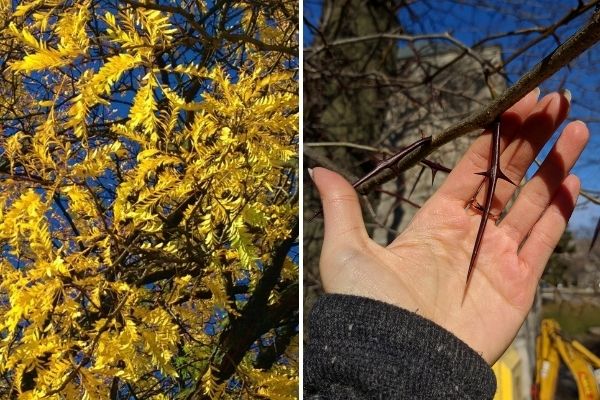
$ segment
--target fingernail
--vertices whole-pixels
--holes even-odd
[[[308,173],[311,179],[312,180],[314,181],[313,173],[313,169],[311,168],[307,168]]]
[[[564,96],[567,100],[570,106],[572,98],[572,96],[571,92],[567,89],[565,88],[566,89],[562,89],[561,92],[562,96]]]
[[[536,98],[538,98],[541,92],[540,88],[538,87],[540,86],[536,87],[533,91],[535,94]]]

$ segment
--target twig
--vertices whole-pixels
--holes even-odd
[[[295,57],[299,56],[296,48],[262,42],[249,35],[243,34],[234,34],[226,31],[220,32],[217,37],[211,36],[202,24],[198,23],[194,15],[181,7],[173,6],[162,4],[155,4],[147,2],[140,2],[133,0],[124,0],[122,1],[134,7],[142,7],[148,9],[156,10],[179,15],[183,17],[196,31],[200,33],[207,42],[216,46],[219,43],[214,43],[222,38],[229,41],[234,42],[250,43],[261,51],[269,51],[280,52]]]
[[[397,40],[410,42],[411,43],[419,41],[437,39],[448,41],[471,56],[483,65],[489,63],[488,61],[484,60],[472,49],[448,33],[435,34],[411,35],[388,33],[381,33],[341,39],[316,47],[303,49],[305,53],[310,53],[305,58],[305,60],[313,56],[330,47],[352,44],[369,41],[385,39]]]
[[[126,301],[129,296],[130,295],[126,294],[121,301],[113,311],[108,315],[102,327],[98,331],[98,332],[92,341],[88,354],[84,356],[77,366],[69,373],[64,381],[55,389],[53,389],[45,393],[44,397],[49,397],[62,391],[67,385],[71,381],[72,381],[84,364],[88,363],[91,356],[94,351],[96,346],[99,341],[101,335],[108,329],[108,325],[112,320],[121,310]]]
[[[600,205],[600,197],[595,197],[591,190],[587,190],[584,188],[580,188],[579,194],[591,202],[597,205]],[[536,158],[535,157],[534,162],[539,168],[541,166],[542,162]]]
[[[584,189],[580,189],[580,191],[579,193],[588,200],[593,203],[597,205],[600,205],[600,198],[594,196]]]
[[[318,165],[339,173],[343,176],[349,181],[353,181],[358,178],[350,172],[344,168],[335,163],[330,159],[318,153],[311,148],[305,145],[303,148],[303,154],[317,163]]]

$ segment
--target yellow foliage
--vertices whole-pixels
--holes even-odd
[[[156,132],[157,118],[155,114],[157,109],[154,99],[154,88],[158,85],[153,74],[149,73],[142,80],[146,82],[140,88],[135,96],[134,101],[129,113],[129,129],[133,131],[140,125],[142,125],[144,134],[150,141],[152,143],[156,143],[158,140],[158,136]]]
[[[81,55],[86,53],[89,41],[86,32],[85,26],[89,19],[89,0],[62,14],[55,26],[55,31],[60,39],[56,49],[47,47],[47,43],[42,40],[36,40],[34,36],[27,28],[19,29],[14,22],[10,23],[9,28],[12,34],[28,46],[33,48],[36,52],[12,63],[11,68],[16,71],[30,72],[47,68],[54,68],[67,65]],[[13,16],[24,16],[30,9],[36,7],[43,2],[36,1],[18,6]],[[47,22],[47,17],[44,17],[43,28]]]
[[[113,83],[117,81],[125,72],[139,64],[141,61],[140,55],[120,54],[109,58],[105,64],[94,74],[84,75],[86,78],[79,83],[81,92],[73,99],[73,104],[68,114],[70,119],[65,126],[74,128],[75,133],[79,138],[83,138],[86,134],[85,121],[89,109],[99,103],[106,103],[101,96],[109,92]]]
[[[0,382],[0,398],[39,399],[107,399],[113,384],[123,391],[134,390],[139,398],[174,399],[178,382],[186,382],[188,391],[212,397],[238,398],[244,395],[228,389],[227,379],[244,380],[243,391],[286,400],[293,393],[296,358],[290,357],[286,369],[276,362],[272,371],[258,373],[249,365],[255,353],[252,345],[266,333],[249,326],[245,361],[223,378],[218,366],[228,349],[221,338],[243,314],[267,268],[274,268],[282,285],[299,279],[297,267],[289,260],[274,266],[273,254],[289,235],[297,219],[298,84],[295,57],[288,52],[266,51],[265,46],[296,48],[297,21],[287,21],[285,15],[298,15],[291,2],[249,1],[218,5],[216,11],[204,4],[175,13],[178,1],[161,8],[152,0],[143,7],[117,3],[117,9],[93,1],[36,0],[8,6],[0,1],[0,25],[7,43],[0,45],[9,67],[0,91],[0,138],[0,381],[12,383],[7,392]],[[272,286],[262,305],[265,313],[281,298],[279,285]],[[156,387],[169,388],[157,395]]]
[[[242,363],[240,368],[243,372],[251,381],[252,388],[255,390],[255,394],[265,398],[277,400],[293,400],[298,398],[298,371],[294,366],[288,365],[278,365],[271,370],[267,372],[253,367],[248,357]]]

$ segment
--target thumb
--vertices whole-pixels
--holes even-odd
[[[365,239],[368,235],[363,221],[362,212],[356,191],[349,182],[340,175],[324,168],[315,168],[312,172],[311,176],[319,192],[323,208],[324,222],[324,247],[334,245],[342,241],[346,244],[351,244]]]

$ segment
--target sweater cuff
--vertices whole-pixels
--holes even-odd
[[[366,298],[346,295],[332,294],[322,296],[316,301],[310,316],[308,342],[305,348],[305,386],[309,395],[315,391],[327,398],[356,398],[490,399],[494,396],[496,385],[495,376],[486,361],[467,345],[447,330],[416,314],[389,304]]]

